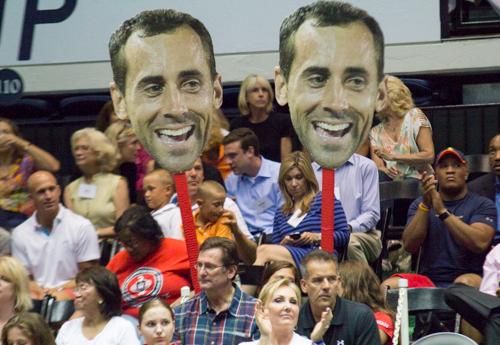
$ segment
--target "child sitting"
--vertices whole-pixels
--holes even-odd
[[[234,240],[233,233],[230,226],[237,226],[234,214],[230,211],[223,209],[226,193],[224,187],[220,184],[214,181],[204,181],[198,189],[196,196],[196,203],[200,206],[193,214],[196,230],[198,244],[201,245],[207,238],[217,236]]]

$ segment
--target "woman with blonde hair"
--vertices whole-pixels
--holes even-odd
[[[420,178],[420,171],[433,171],[431,165],[434,159],[434,148],[431,125],[424,113],[414,105],[410,91],[402,81],[396,77],[387,75],[384,80],[386,95],[385,103],[382,109],[377,115],[382,122],[370,130],[370,144],[371,156],[381,173],[380,181],[409,178]]]
[[[29,292],[29,282],[28,273],[22,264],[15,258],[7,256],[2,256],[0,259],[0,331],[11,317],[19,313],[30,310],[32,306],[32,302]]]
[[[259,139],[260,149],[263,156],[268,159],[279,162],[288,154],[292,151],[292,139],[291,141],[292,126],[289,114],[277,113],[272,113],[272,107],[274,96],[271,85],[263,76],[252,74],[245,78],[240,88],[238,100],[238,106],[242,116],[234,119],[231,123],[230,130],[244,127],[252,129]]]
[[[279,185],[284,201],[282,208],[275,213],[272,237],[273,244],[258,246],[257,251],[256,265],[263,265],[270,261],[282,260],[293,263],[296,267],[300,267],[300,263],[303,257],[311,251],[319,246],[321,235],[320,231],[321,219],[321,193],[310,161],[304,153],[299,150],[288,155],[281,164],[279,175]],[[335,199],[335,225],[334,243],[336,251],[343,251],[349,240],[349,231],[344,211],[339,201]]]
[[[321,320],[316,325],[311,334],[311,339],[308,339],[294,332],[297,325],[301,303],[301,293],[299,288],[295,283],[291,282],[287,279],[281,279],[268,282],[262,289],[259,295],[259,300],[256,307],[256,319],[261,335],[260,339],[250,342],[239,343],[242,345],[264,345],[277,344],[300,345],[324,344],[322,339],[330,325],[332,317],[332,311],[328,308],[323,312]]]
[[[136,164],[137,155],[141,147],[140,143],[135,134],[130,124],[125,121],[118,121],[113,123],[106,129],[105,133],[115,147],[117,163],[115,170],[118,174],[126,178],[128,186],[129,198],[131,203],[135,203],[137,200],[137,192],[136,185],[138,177],[138,168]]]
[[[85,128],[75,132],[71,138],[71,146],[75,161],[83,176],[70,183],[64,190],[64,201],[66,206],[73,211],[89,219],[96,229],[99,237],[110,237],[114,235],[113,226],[116,220],[129,207],[129,200],[127,182],[123,177],[112,173],[117,161],[116,149],[107,137],[101,132],[93,128]]]
[[[380,286],[380,281],[374,272],[366,263],[358,261],[348,261],[342,262],[339,266],[339,275],[341,279],[341,296],[346,299],[365,304],[371,308],[374,313],[382,345],[388,345],[392,344],[392,340],[394,333],[394,316],[387,306],[383,292]]]

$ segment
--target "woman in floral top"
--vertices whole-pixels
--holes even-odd
[[[386,90],[386,102],[382,109],[377,115],[382,123],[372,128],[370,132],[370,144],[371,156],[381,173],[381,181],[409,178],[419,178],[421,171],[433,171],[431,165],[434,159],[434,148],[431,125],[425,114],[420,109],[415,107],[410,90],[404,84],[401,80],[393,76],[386,76],[384,81]]]
[[[33,207],[31,203],[27,189],[27,181],[30,175],[37,169],[55,172],[59,170],[60,164],[51,154],[31,143],[21,138],[18,128],[11,120],[0,117],[0,227],[11,229],[23,222],[33,211]]]

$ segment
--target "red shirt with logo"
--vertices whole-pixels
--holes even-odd
[[[138,310],[142,304],[154,298],[160,298],[165,300],[170,304],[180,297],[180,289],[184,286],[188,286],[192,287],[190,276],[189,263],[185,241],[169,238],[163,238],[158,249],[140,262],[134,261],[125,249],[121,251],[113,257],[107,266],[109,270],[117,275],[122,294],[122,305],[123,313],[138,318]]]

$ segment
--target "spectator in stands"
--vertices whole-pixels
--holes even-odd
[[[223,237],[235,241],[239,258],[245,263],[250,264],[255,261],[256,246],[255,242],[246,237],[238,228],[235,215],[230,211],[224,209],[224,204],[226,197],[226,192],[223,186],[214,181],[204,181],[198,189],[196,201],[199,207],[193,214],[195,224],[198,243],[200,246],[207,238],[214,237]]]
[[[83,176],[72,182],[64,190],[64,203],[69,209],[89,219],[95,227],[99,237],[110,237],[114,236],[113,226],[116,220],[129,206],[129,200],[127,183],[125,179],[118,175],[111,173],[116,165],[116,150],[108,138],[102,133],[92,128],[85,128],[75,132],[71,138],[71,145],[75,161]]]
[[[219,237],[213,237],[206,240],[201,246],[196,266],[197,268],[201,292],[186,302],[174,308],[176,327],[176,334],[174,338],[179,339],[183,345],[213,344],[218,345],[225,345],[236,344],[254,339],[259,335],[255,318],[255,308],[257,300],[241,291],[233,281],[237,273],[237,255],[235,242]]]
[[[297,333],[307,337],[310,337],[317,323],[324,318],[324,312],[334,315],[323,338],[324,343],[328,345],[348,344],[359,345],[375,345],[380,344],[375,318],[371,309],[366,305],[338,297],[338,290],[340,286],[339,277],[337,273],[337,260],[335,256],[320,250],[315,250],[307,255],[302,262],[302,276],[301,285],[302,291],[308,295],[308,301],[300,308],[299,321],[297,327]]]
[[[226,178],[225,183],[229,197],[234,198],[253,236],[258,237],[263,233],[271,234],[273,229],[273,221],[275,212],[282,205],[282,198],[278,184],[279,164],[261,156],[260,151],[259,140],[253,131],[247,128],[239,128],[230,132],[223,140],[226,161],[231,165],[232,173]]]
[[[168,211],[175,207],[169,202],[173,195],[175,189],[172,177],[170,173],[163,169],[156,169],[146,175],[144,179],[143,190],[144,197],[146,204],[151,211],[152,216],[158,223],[165,237],[176,238],[170,228],[166,223],[167,218],[165,218],[169,213]],[[177,239],[184,239],[180,235]]]
[[[321,202],[322,194],[318,190],[318,185],[310,161],[302,151],[296,151],[284,158],[279,171],[279,187],[285,201],[282,207],[275,212],[272,236],[272,245],[262,245],[257,248],[257,254],[256,265],[263,265],[267,262],[277,260],[288,261],[299,267],[303,257],[312,250],[319,247],[321,236]],[[335,199],[334,245],[337,251],[343,252],[349,241],[349,229],[341,203]]]
[[[332,313],[328,311],[323,312],[321,320],[316,325],[309,339],[295,333],[301,304],[301,292],[298,286],[286,279],[279,279],[281,280],[271,281],[263,287],[259,295],[259,301],[256,310],[257,321],[260,332],[260,339],[249,342],[240,343],[240,345],[250,345],[269,344],[304,345],[323,344],[322,339],[330,324],[332,317]]]
[[[95,128],[100,131],[104,133],[110,125],[116,122],[121,121],[114,111],[114,109],[112,101],[111,100],[107,102],[106,102],[99,112],[97,116]]]
[[[335,174],[335,195],[341,202],[347,219],[350,232],[350,236],[347,254],[347,259],[352,260],[363,261],[367,263],[375,261],[379,257],[382,247],[380,230],[375,229],[380,217],[379,178],[376,165],[373,161],[358,154],[353,154],[342,166],[336,169]],[[312,164],[320,188],[322,188],[322,167],[314,161]]]
[[[210,129],[210,134],[206,145],[201,156],[204,165],[215,166],[224,180],[230,173],[231,171],[230,165],[226,161],[224,157],[224,147],[222,143],[223,139],[229,132],[229,124],[222,111],[223,110],[218,109],[212,118],[212,125]]]
[[[0,222],[0,226],[8,230],[12,229],[22,223],[33,211],[33,206],[29,198],[27,187],[27,181],[30,175],[36,170],[44,170],[55,172],[59,170],[61,164],[51,154],[22,138],[19,130],[16,124],[9,119],[0,117]]]
[[[2,256],[0,259],[0,332],[1,332],[8,320],[15,315],[30,310],[32,306],[32,303],[29,292],[29,280],[28,273],[19,261],[12,257]]]
[[[121,307],[121,293],[116,276],[103,267],[93,267],[80,272],[76,277],[75,300],[75,309],[80,312],[83,316],[71,320],[64,323],[58,333],[56,340],[56,345],[78,345],[91,343],[113,345],[138,345],[140,344],[133,325],[127,320],[121,317],[122,312]]]
[[[497,215],[497,222],[496,226],[497,232],[500,231],[500,134],[498,134],[490,140],[488,149],[489,161],[491,169],[491,173],[485,175],[477,178],[469,183],[468,186],[469,190],[480,195],[488,198],[496,203]],[[495,240],[497,240],[500,235],[498,232]]]
[[[173,311],[168,303],[161,299],[153,299],[143,304],[139,311],[139,330],[144,338],[145,344],[150,345],[180,345],[180,342],[171,343],[175,329],[175,320]]]
[[[267,282],[281,279],[287,279],[292,282],[298,285],[299,283],[299,276],[297,267],[293,264],[287,261],[282,261],[276,260],[269,263],[265,265],[264,270],[262,274],[260,286],[264,286]]]
[[[500,244],[497,244],[487,255],[483,265],[483,276],[480,287],[480,291],[494,296],[500,295]]]
[[[180,210],[178,203],[177,195],[175,193],[170,202],[163,210],[161,216],[155,217],[158,221],[163,231],[168,233],[165,237],[184,239],[184,235],[182,225],[182,220]],[[198,189],[205,179],[205,165],[203,164],[201,159],[197,159],[194,164],[193,167],[185,172],[188,184],[188,192],[189,194],[193,212],[198,209],[198,205],[196,201]],[[238,227],[242,234],[250,240],[254,240],[252,235],[249,231],[246,223],[237,204],[230,198],[226,197],[224,204],[224,209],[230,211],[235,215]]]
[[[113,257],[107,266],[109,270],[117,275],[123,298],[123,313],[138,318],[138,308],[149,300],[156,298],[163,298],[170,304],[180,297],[180,289],[184,286],[191,286],[189,267],[186,245],[184,241],[170,238],[164,238],[159,226],[145,207],[136,205],[128,208],[117,221],[115,227],[117,238],[125,250],[121,251]]]
[[[394,333],[394,316],[386,304],[384,293],[380,286],[380,281],[371,268],[366,263],[358,261],[348,261],[342,262],[339,266],[339,273],[341,285],[341,291],[340,295],[344,298],[348,300],[365,304],[372,309],[376,320],[381,344],[386,345],[392,345],[392,340]]]
[[[115,147],[117,155],[117,164],[115,168],[116,173],[124,177],[127,181],[130,204],[137,202],[137,192],[136,188],[137,176],[137,172],[138,168],[135,162],[136,162],[138,152],[141,146],[131,126],[127,122],[119,121],[112,124],[107,128],[105,133]]]
[[[370,130],[371,156],[381,173],[380,181],[388,181],[396,179],[413,178],[420,178],[420,171],[432,172],[431,165],[434,159],[434,148],[431,125],[424,113],[414,105],[410,91],[401,80],[396,77],[387,75],[384,79],[386,94],[383,107],[376,114],[382,122]]]
[[[270,82],[260,75],[250,74],[244,80],[241,85],[238,100],[238,105],[241,116],[233,119],[231,123],[230,130],[244,127],[249,128],[255,133],[259,140],[260,153],[267,159],[277,162],[279,162],[288,154],[292,152],[292,142],[291,137],[292,127],[290,117],[288,114],[272,112],[274,96]]]
[[[51,173],[44,171],[39,171],[29,176],[28,187],[36,209],[35,213],[23,223],[14,229],[12,237],[12,255],[18,259],[27,269],[33,280],[31,288],[35,298],[41,299],[46,294],[50,294],[60,299],[68,298],[72,296],[71,290],[74,286],[74,278],[80,270],[97,265],[100,255],[97,236],[95,230],[90,221],[66,208],[60,204],[61,190],[54,177]]]
[[[41,315],[31,312],[23,312],[11,318],[2,330],[2,345],[55,345],[54,337],[51,330]]]
[[[461,152],[450,147],[442,151],[437,157],[435,166],[436,176],[424,172],[422,178],[423,196],[416,199],[412,204],[408,212],[408,221],[402,237],[405,250],[411,253],[416,253],[422,248],[420,273],[426,275],[439,287],[445,287],[453,282],[462,282],[472,286],[479,287],[482,273],[482,265],[495,233],[496,217],[495,205],[489,200],[468,191],[466,182],[468,175],[468,168],[466,160]]]

